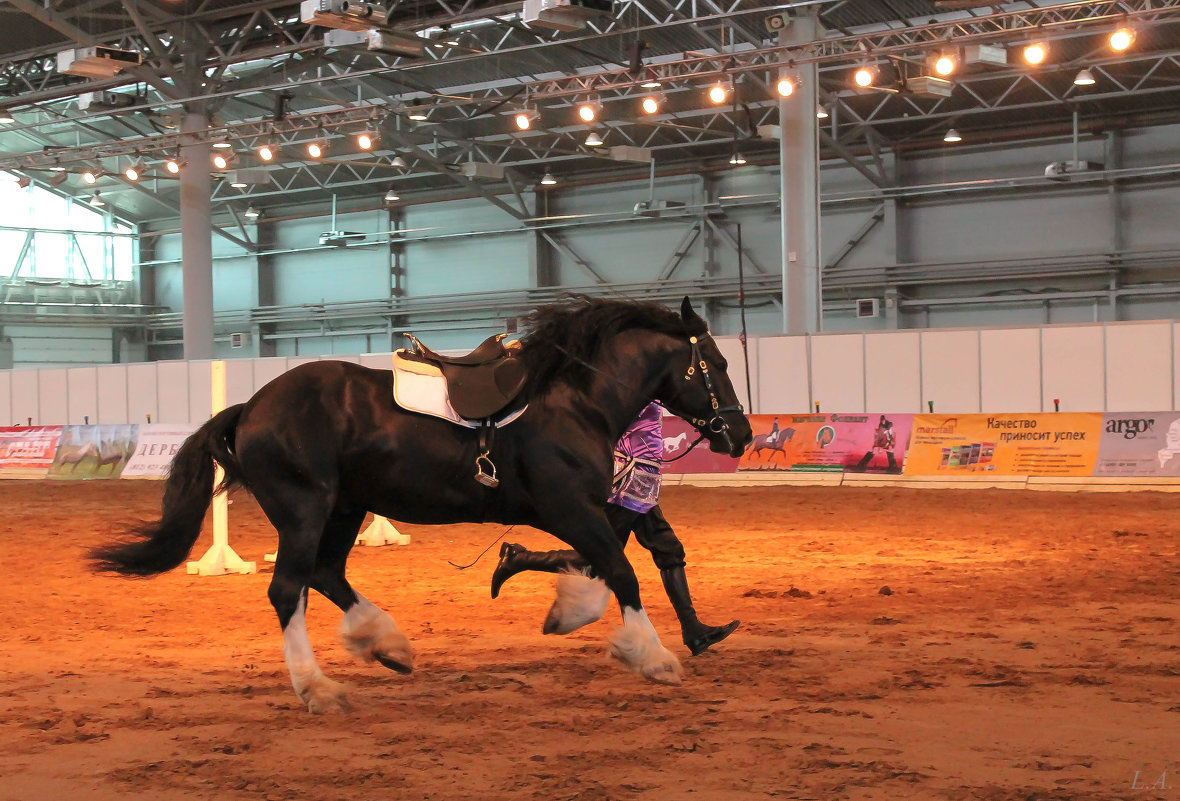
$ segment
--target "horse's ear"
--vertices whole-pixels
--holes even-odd
[[[686,295],[683,299],[681,307],[681,316],[690,335],[698,336],[708,332],[707,322],[694,311],[689,297]]]

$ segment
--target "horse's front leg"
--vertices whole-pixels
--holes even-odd
[[[558,535],[574,546],[589,562],[596,576],[600,576],[620,604],[624,625],[610,635],[609,655],[622,663],[630,670],[656,682],[679,685],[682,669],[676,656],[663,646],[641,603],[638,581],[620,543],[614,535],[603,511],[599,508],[582,519],[588,522],[583,528]]]

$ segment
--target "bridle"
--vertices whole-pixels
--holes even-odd
[[[691,382],[698,371],[704,382],[705,388],[709,396],[713,415],[707,420],[677,410],[671,402],[662,402],[661,405],[670,412],[688,421],[704,436],[708,433],[721,434],[732,452],[734,444],[729,434],[730,427],[721,414],[728,412],[744,413],[744,409],[740,402],[733,405],[721,407],[708,366],[701,351],[699,337],[690,335],[689,342],[691,349],[690,363],[684,375],[684,383]],[[682,390],[676,392],[671,401],[675,401],[682,394]]]

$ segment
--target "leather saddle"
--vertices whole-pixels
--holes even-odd
[[[528,378],[523,360],[503,345],[504,334],[498,334],[488,338],[470,353],[462,356],[444,356],[431,350],[412,334],[406,333],[413,346],[412,350],[401,351],[402,356],[410,360],[433,365],[441,371],[446,381],[451,406],[460,417],[473,421],[487,420],[506,410],[518,396]]]

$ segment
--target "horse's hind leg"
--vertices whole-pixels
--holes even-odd
[[[336,510],[328,519],[321,539],[311,586],[337,605],[345,613],[340,628],[340,635],[347,649],[355,656],[364,661],[375,661],[397,672],[408,673],[412,671],[412,650],[409,640],[400,630],[391,616],[355,591],[345,577],[345,564],[366,512]]]
[[[313,713],[349,710],[343,686],[323,675],[316,661],[306,627],[306,615],[308,591],[316,564],[316,558],[322,527],[315,519],[324,520],[323,512],[317,514],[305,504],[289,503],[277,506],[259,495],[260,503],[279,532],[279,544],[274,572],[268,593],[282,628],[284,641],[283,652],[295,691]]]

